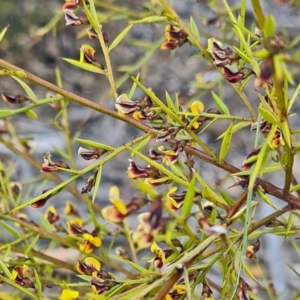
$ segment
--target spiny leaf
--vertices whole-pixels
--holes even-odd
[[[37,115],[33,110],[29,109],[25,111],[26,115],[31,119],[37,119],[38,116]]]
[[[1,41],[5,35],[6,32],[9,27],[9,25],[8,25],[5,27],[4,28],[0,33],[0,43]]]
[[[229,109],[228,109],[226,105],[220,97],[213,92],[212,91],[212,96],[215,103],[217,107],[220,112],[226,115],[230,115]]]
[[[100,165],[98,168],[97,174],[96,177],[93,191],[92,196],[92,202],[93,204],[96,198],[99,188],[102,174],[103,166],[104,165]]]
[[[77,60],[66,58],[61,58],[65,61],[81,69],[91,72],[101,74],[105,74],[105,71],[99,67],[95,65],[90,64],[82,62],[81,62]]]
[[[183,218],[187,218],[190,215],[193,204],[194,199],[195,195],[195,191],[196,177],[194,174],[189,184],[186,195],[185,196],[182,208],[181,215]]]
[[[133,24],[130,24],[122,30],[112,42],[110,45],[108,50],[109,52],[115,48],[125,37],[129,32],[133,26]]]
[[[276,116],[270,111],[262,107],[258,107],[258,109],[263,118],[271,124],[276,124],[277,122]]]
[[[115,150],[114,148],[108,145],[96,142],[89,140],[82,139],[76,138],[74,138],[74,140],[84,145],[89,146],[93,148],[101,149],[109,151],[111,151]]]
[[[275,20],[273,16],[274,15],[268,15],[266,19],[265,20],[263,32],[264,34],[264,38],[268,38],[274,36],[276,32],[276,27]]]
[[[5,263],[1,260],[0,261],[0,266],[2,270],[6,277],[7,278],[11,280],[12,280],[11,274]]]
[[[233,130],[233,122],[231,122],[227,130],[225,131],[224,138],[223,138],[220,150],[219,161],[222,162],[226,156],[230,148],[231,141]]]
[[[200,35],[196,24],[192,16],[190,16],[190,28],[192,33],[196,36],[199,41],[200,39]]]

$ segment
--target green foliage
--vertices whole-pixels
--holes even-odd
[[[2,98],[11,108],[0,108],[0,118],[4,125],[0,141],[5,148],[41,171],[42,175],[19,182],[14,181],[14,166],[4,160],[0,165],[0,224],[3,234],[0,240],[0,281],[6,291],[12,288],[15,295],[4,297],[0,291],[0,299],[21,299],[27,295],[33,299],[110,299],[114,300],[141,299],[167,300],[178,299],[279,299],[280,291],[273,290],[267,281],[268,271],[261,261],[259,240],[269,233],[290,240],[295,255],[300,256],[300,251],[293,239],[299,230],[296,209],[300,209],[300,191],[295,172],[295,155],[300,153],[299,128],[294,128],[291,121],[300,91],[300,85],[294,88],[299,69],[299,51],[293,52],[293,48],[299,44],[300,36],[288,42],[277,32],[274,15],[264,16],[259,0],[251,0],[259,30],[246,29],[246,0],[234,9],[224,0],[221,11],[215,0],[208,3],[215,12],[220,12],[218,29],[222,32],[218,38],[209,36],[198,25],[199,17],[196,13],[185,22],[166,0],[146,0],[142,10],[115,1],[66,1],[62,8],[47,24],[36,30],[35,37],[45,36],[52,31],[66,29],[59,27],[59,21],[63,18],[78,31],[78,37],[90,37],[102,50],[96,55],[102,58],[102,65],[95,57],[96,50],[88,43],[81,45],[79,59],[62,57],[64,65],[71,64],[72,71],[80,75],[90,73],[107,82],[109,90],[103,99],[113,99],[115,105],[107,105],[84,98],[62,87],[66,81],[63,69],[55,68],[56,85],[0,59],[1,75],[16,81],[25,93],[15,96],[13,91],[2,93]],[[209,82],[204,82],[205,71],[195,75],[195,81],[188,83],[196,93],[184,99],[179,91],[165,91],[162,96],[146,84],[151,58],[155,52],[172,52],[169,59],[171,65],[177,58],[178,53],[193,48],[193,57],[213,68],[217,76]],[[116,145],[109,145],[102,141],[84,138],[81,130],[73,132],[70,122],[70,112],[72,103],[113,118],[133,127],[139,132],[138,136],[123,143],[118,142],[122,137],[116,132]],[[67,148],[55,145],[42,157],[37,158],[27,139],[16,131],[15,119],[25,113],[32,123],[43,120],[42,114],[36,112],[41,105],[47,110],[49,103],[58,109],[52,120],[53,129],[64,137]],[[135,192],[130,199],[123,199],[122,188],[112,184],[106,197],[111,202],[110,206],[97,198],[112,164],[121,155],[129,160],[128,168],[122,173]],[[158,41],[143,41],[130,39],[131,32],[136,26],[147,29],[152,23],[165,26]],[[123,50],[129,45],[142,49],[142,54],[135,62],[116,67],[112,58],[119,48]],[[238,133],[246,136],[248,154],[242,164],[232,157]],[[54,199],[63,193],[69,193],[81,202],[81,209],[66,201],[63,215],[57,212]],[[126,26],[109,42],[105,30],[107,23],[126,19]],[[234,92],[234,96],[243,110],[236,116],[234,106],[224,101],[229,86]],[[75,253],[77,257],[66,261],[59,255],[53,257],[45,249],[59,252],[67,248]],[[256,210],[262,202],[274,211],[261,218]],[[73,153],[79,143],[82,147],[77,150],[81,160],[90,161],[80,170]],[[213,131],[213,126],[220,128],[218,141],[211,145],[207,138]],[[277,187],[271,179],[275,172],[281,172],[284,179],[282,187]],[[41,100],[36,91],[40,86],[53,94]],[[10,41],[8,25],[0,33],[0,42]],[[231,179],[235,194],[223,188],[220,183]],[[25,210],[38,211],[38,221],[32,221]],[[210,275],[213,268],[219,272],[219,281],[215,283]],[[283,208],[278,208],[274,198],[286,203]],[[216,170],[219,182],[215,183],[210,175]],[[287,265],[298,278],[300,274],[292,265]],[[56,153],[61,159],[53,159],[50,152]],[[248,96],[247,87],[251,87],[252,95]],[[58,287],[54,292],[49,289],[51,285]],[[135,99],[137,92],[142,93],[142,97]],[[160,82],[162,91],[166,83]],[[121,242],[124,247],[116,247]]]

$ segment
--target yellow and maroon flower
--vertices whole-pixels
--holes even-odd
[[[101,243],[101,239],[97,236],[98,234],[98,230],[95,230],[91,233],[86,230],[82,227],[83,223],[81,219],[74,219],[72,220],[71,220],[67,223],[68,227],[68,231],[70,235],[78,236],[83,238],[83,240],[79,246],[79,250],[86,253],[90,253],[93,251],[93,247],[100,247]]]
[[[93,149],[91,150],[80,147],[79,147],[78,151],[78,155],[84,159],[86,160],[99,159],[103,154],[107,152],[107,150],[99,149]]]
[[[44,157],[44,162],[42,165],[41,172],[58,172],[62,169],[70,169],[68,165],[62,161],[58,160],[57,162],[53,162],[51,159],[52,154],[51,156],[50,152],[47,152],[45,156]]]
[[[47,196],[46,196],[40,200],[37,201],[31,204],[31,206],[35,208],[39,208],[45,205],[50,198],[56,194],[57,193],[52,193],[54,194],[51,194]],[[41,193],[43,194],[47,192],[53,188],[49,188],[45,190]]]
[[[164,300],[173,300],[181,298],[182,295],[186,293],[186,286],[182,284],[178,284],[173,286],[173,291],[168,294],[165,296]]]
[[[259,76],[255,78],[255,82],[254,84],[257,89],[265,84],[267,84],[270,88],[272,85],[272,76],[274,72],[273,58],[266,58],[262,63],[260,69],[261,69],[260,72]]]
[[[76,15],[72,9],[68,9],[67,6],[64,10],[65,19],[66,23],[66,26],[70,26],[68,25],[75,26],[79,26],[83,25],[88,24],[88,19],[84,16],[80,16],[80,17]]]
[[[110,188],[109,193],[109,199],[110,201],[113,205],[108,206],[103,208],[101,212],[103,217],[107,220],[111,222],[118,223],[123,221],[125,217],[133,213],[139,209],[149,201],[145,198],[139,197],[132,198],[130,202],[126,204],[120,199],[118,187],[114,186]]]
[[[256,253],[259,251],[260,247],[260,242],[258,238],[256,242],[252,244],[247,247],[246,256],[248,258],[255,258],[255,259],[257,258]]]
[[[237,83],[245,79],[253,74],[254,74],[253,70],[244,67],[239,70],[236,72],[231,71],[230,69],[226,67],[222,67],[222,73],[223,77],[231,83]]]
[[[137,245],[139,249],[147,248],[152,244],[154,237],[159,231],[162,227],[162,200],[161,196],[157,196],[157,198],[151,202],[151,211],[138,215],[138,220],[140,224],[138,226],[136,230],[132,234],[132,239]]]
[[[134,101],[130,100],[126,94],[121,94],[117,99],[115,105],[115,106],[119,113],[126,115],[130,114],[141,109],[138,103]]]
[[[10,96],[6,94],[2,93],[1,95],[3,100],[7,103],[12,104],[19,104],[25,102],[25,101],[29,101],[29,98],[25,97],[27,96],[22,95]]]
[[[104,68],[95,58],[95,49],[90,46],[86,44],[85,44],[81,46],[80,51],[80,57],[79,61],[82,62],[94,65],[102,69],[104,69]]]
[[[152,242],[150,250],[155,256],[154,260],[153,261],[155,267],[160,269],[165,263],[166,259],[166,256],[163,250],[158,246],[156,242]]]
[[[165,28],[165,36],[166,40],[161,46],[161,50],[172,50],[182,46],[182,45],[188,41],[187,36],[188,38],[188,36],[185,31],[181,30],[179,26],[170,24],[168,24]]]
[[[112,278],[106,271],[102,270],[101,269],[101,264],[99,261],[92,257],[86,257],[84,260],[84,262],[78,261],[77,260],[76,269],[80,274],[85,275],[91,276],[96,273],[98,278],[107,279]]]
[[[61,300],[76,300],[79,296],[79,292],[74,290],[64,289],[63,289],[61,294],[59,298]]]
[[[80,245],[79,247],[80,251],[87,253],[91,253],[93,251],[93,247],[100,247],[101,243],[101,241],[99,237],[92,235],[94,234],[88,233],[84,233],[83,236],[84,240]]]
[[[183,127],[169,127],[159,134],[158,134],[156,138],[156,142],[168,142],[170,139],[175,138],[178,133],[182,128]]]
[[[108,290],[117,284],[118,284],[117,282],[111,279],[104,279],[100,278],[97,276],[97,272],[94,272],[91,277],[90,279],[90,283],[95,294],[100,294]]]
[[[213,292],[209,286],[204,282],[206,281],[203,281],[203,285],[202,294],[201,292],[202,297],[206,300],[213,300],[213,298],[211,298],[211,297],[213,293]]]
[[[58,215],[54,206],[50,206],[47,210],[45,214],[46,219],[48,220],[50,224],[54,224],[56,222],[60,220],[60,216],[59,213]]]
[[[84,185],[81,191],[81,194],[88,193],[91,191],[95,184],[95,180],[97,173],[94,173],[96,174],[92,175],[86,180]]]
[[[185,194],[186,196],[186,191],[185,191],[180,194],[176,194],[177,187],[172,187],[168,192],[166,198],[166,206],[172,210],[177,210],[181,208],[184,202]]]
[[[35,289],[35,286],[33,282],[27,277],[25,277],[25,273],[28,269],[28,266],[24,265],[25,266],[17,266],[13,268],[12,273],[12,281],[13,279],[15,283],[25,288],[31,288]]]
[[[229,64],[230,65],[235,62],[236,62],[240,59],[239,55],[228,47],[224,49],[219,46],[215,41],[212,41],[211,45],[211,49],[210,52],[214,60],[214,62],[215,66],[219,67],[223,67]]]
[[[259,148],[254,149],[248,154],[243,163],[241,167],[242,170],[247,170],[251,168],[253,164],[257,161],[258,155],[261,149],[261,147],[257,147]]]
[[[136,163],[131,159],[129,159],[129,166],[127,169],[127,175],[130,179],[145,178],[149,176],[148,173],[150,169],[150,166],[145,167],[147,168],[142,168],[136,165]]]
[[[70,215],[74,216],[79,217],[79,214],[77,210],[76,211],[76,207],[72,202],[68,201],[67,202],[64,209],[64,214],[69,215]]]

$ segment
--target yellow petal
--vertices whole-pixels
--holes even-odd
[[[121,214],[125,216],[127,213],[127,209],[125,204],[122,200],[118,199],[114,199],[113,201],[112,199],[112,202],[114,206]]]
[[[100,271],[101,267],[101,263],[99,261],[92,257],[87,257],[84,259],[84,263],[89,266],[93,268],[98,271]]]
[[[111,206],[104,207],[101,211],[102,217],[111,222],[118,223],[122,222],[124,218],[124,217],[115,207],[111,205]]]
[[[204,104],[200,101],[196,101],[191,104],[189,108],[190,108],[191,112],[195,114],[199,114],[199,113],[203,112],[204,108]]]
[[[61,295],[59,299],[64,300],[70,300],[77,299],[79,296],[79,292],[77,291],[64,289],[61,294]]]
[[[119,188],[116,186],[112,186],[109,191],[109,199],[112,203],[115,199],[119,199],[120,198],[119,193]]]
[[[178,286],[174,286],[174,290],[179,294],[184,294],[186,291],[186,286],[184,285],[176,285]]]

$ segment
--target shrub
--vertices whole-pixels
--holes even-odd
[[[17,299],[27,296],[33,299],[192,299],[226,299],[277,299],[281,293],[267,281],[268,267],[261,265],[260,242],[267,233],[291,239],[291,245],[297,254],[299,249],[294,240],[298,227],[295,220],[300,203],[300,187],[292,171],[296,169],[295,156],[300,150],[297,139],[299,128],[291,128],[291,120],[300,85],[295,89],[299,52],[293,50],[299,42],[299,36],[292,39],[277,31],[274,16],[265,16],[258,0],[251,0],[258,28],[246,27],[246,0],[235,11],[223,0],[224,12],[215,19],[207,20],[206,24],[218,23],[225,38],[207,37],[199,28],[197,16],[190,16],[189,22],[184,21],[166,0],[146,1],[141,11],[134,7],[123,10],[117,4],[75,0],[65,2],[61,11],[40,31],[42,36],[54,28],[63,15],[67,26],[75,26],[80,36],[87,35],[92,41],[81,46],[79,60],[67,57],[61,59],[80,75],[89,72],[109,83],[106,105],[85,98],[63,88],[64,72],[56,68],[56,84],[51,83],[0,58],[1,75],[14,79],[24,90],[23,94],[2,93],[2,99],[14,108],[0,110],[2,123],[1,142],[4,147],[42,172],[42,176],[30,177],[24,182],[14,181],[13,168],[8,162],[2,161],[0,179],[2,200],[0,221],[3,232],[1,244],[0,280],[4,285],[3,299]],[[164,96],[159,95],[145,84],[147,77],[144,66],[156,50],[171,53],[170,64],[176,60],[178,51],[191,50],[195,59],[202,60],[214,75],[212,81],[205,81],[206,70],[192,82],[194,94],[185,98],[178,92],[166,91]],[[139,136],[116,146],[85,138],[83,132],[73,133],[70,122],[71,102],[134,127]],[[53,128],[64,135],[68,150],[57,145],[37,159],[28,139],[22,137],[15,129],[15,116],[26,114],[32,124],[42,119],[40,107],[48,109],[57,110],[52,120]],[[132,44],[143,49],[143,57],[136,63],[115,70],[111,56],[115,49],[122,49],[131,30],[136,26],[148,27],[152,23],[164,25],[164,37],[154,44],[135,40]],[[97,197],[102,186],[101,179],[112,170],[106,166],[123,153],[128,156],[127,183],[135,188],[131,199],[124,199],[122,188],[111,183],[107,197],[112,204],[100,203]],[[112,39],[104,31],[111,16],[128,20],[127,26]],[[249,151],[241,164],[233,156],[237,134],[245,135]],[[232,87],[241,110],[238,116],[223,98],[223,85]],[[66,192],[82,202],[79,209],[71,202],[64,201],[64,212],[50,202]],[[64,248],[73,249],[78,259],[65,259],[60,256]],[[211,145],[207,137],[214,133],[214,126],[221,130],[217,144]],[[206,173],[211,171],[226,175],[216,185]],[[38,85],[52,94],[40,100],[34,91]],[[256,210],[263,203],[274,211],[263,217]],[[85,168],[79,168],[73,154],[74,149],[86,164]],[[274,172],[281,172],[282,186],[277,186],[274,181]],[[32,220],[30,214],[34,210],[42,211],[45,207],[45,214],[39,213],[39,220]],[[7,37],[7,27],[0,33],[0,40]],[[122,141],[121,133],[116,131],[115,142]],[[206,104],[200,100],[206,94],[211,96]],[[96,55],[95,45],[100,45],[102,53]],[[44,250],[55,249],[55,257]],[[276,198],[286,205],[277,207]],[[37,195],[33,190],[47,188]],[[87,207],[88,213],[85,217],[82,206]],[[247,89],[256,95],[247,97]],[[11,286],[13,294],[11,298],[7,294]],[[118,70],[125,74],[119,78]],[[28,215],[21,213],[26,207]],[[114,99],[114,107],[108,103]],[[222,187],[230,185],[231,190]],[[213,0],[211,6],[217,8]]]

